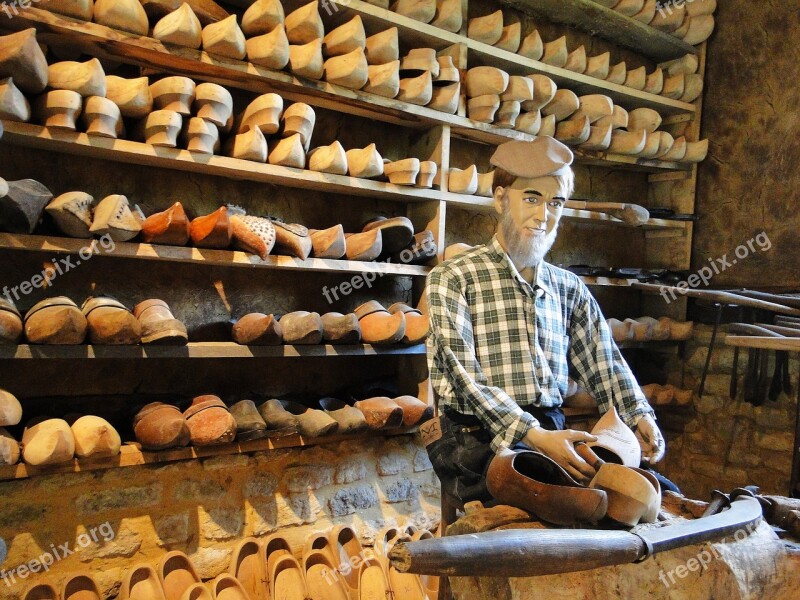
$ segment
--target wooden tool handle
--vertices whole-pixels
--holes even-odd
[[[773,294],[757,291],[743,289],[745,290],[731,290],[731,293],[752,298],[776,303],[795,308],[800,308],[800,297],[782,295],[778,294]]]
[[[722,304],[744,306],[766,310],[780,314],[800,316],[800,309],[794,308],[779,304],[738,295],[732,293],[713,290],[704,290],[688,288],[684,289],[673,286],[666,286],[637,282],[630,283],[632,288],[655,292],[660,294],[664,292],[675,292],[675,294],[722,303]]]
[[[770,330],[762,326],[744,323],[732,323],[728,325],[728,332],[732,334],[741,335],[748,335],[780,338],[785,337],[779,333]]]

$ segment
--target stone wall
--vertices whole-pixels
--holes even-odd
[[[61,475],[44,476],[22,481],[0,483],[0,536],[8,542],[9,554],[0,571],[0,600],[18,600],[29,584],[45,581],[59,583],[69,572],[92,571],[106,597],[115,595],[126,568],[140,562],[155,564],[166,551],[181,550],[189,555],[203,579],[212,578],[227,569],[234,546],[245,536],[263,537],[280,530],[300,556],[307,534],[341,524],[352,524],[365,543],[372,543],[377,530],[388,525],[435,528],[439,517],[439,486],[426,453],[414,435],[346,442],[301,450],[291,449],[190,461],[155,467],[137,467]],[[54,549],[61,555],[64,547],[75,551],[43,573],[12,576],[9,571]]]
[[[738,366],[739,388],[736,401],[728,398],[734,350],[724,345],[724,327],[717,338],[703,397],[694,399],[693,405],[687,409],[673,408],[656,411],[667,440],[668,449],[663,468],[666,475],[674,480],[686,495],[694,498],[707,499],[713,489],[729,491],[736,487],[753,484],[761,487],[763,493],[788,495],[791,472],[796,406],[795,395],[800,365],[796,359],[790,359],[790,370],[793,392],[790,397],[782,393],[775,403],[767,399],[762,406],[756,407],[742,401],[743,379],[747,361],[747,351],[740,351]],[[711,326],[698,326],[695,331],[695,338],[687,345],[685,363],[675,358],[667,367],[669,382],[687,389],[697,390],[703,366],[707,355],[711,332]],[[769,377],[774,371],[774,353],[770,352]]]

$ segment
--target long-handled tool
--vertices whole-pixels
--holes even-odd
[[[608,202],[598,202],[572,199],[565,202],[565,207],[576,210],[588,210],[606,213],[628,224],[638,226],[646,224],[650,217],[648,210],[641,206],[635,204]]]

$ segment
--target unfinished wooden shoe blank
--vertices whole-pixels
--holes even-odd
[[[438,77],[440,68],[435,49],[431,48],[414,48],[402,59],[400,67],[401,71],[404,71],[403,75],[407,77],[421,74],[424,71],[430,71],[433,78]]]
[[[39,0],[38,7],[45,9],[51,12],[67,16],[84,21],[91,22],[93,14],[94,0]]]
[[[18,441],[4,428],[0,426],[0,465],[13,465],[18,463],[21,454],[21,450]],[[53,600],[57,600],[57,595],[52,595]],[[0,549],[0,558],[4,557]],[[46,599],[47,596],[40,596]]]
[[[537,135],[541,126],[541,114],[539,110],[523,113],[519,116],[515,124],[515,129],[532,135]]]
[[[297,9],[285,17],[285,24],[287,36],[291,44],[305,44],[317,39],[324,39],[324,27],[318,9],[318,2],[316,0]]]
[[[257,126],[242,133],[230,137],[224,148],[225,152],[229,157],[256,162],[266,163],[269,151],[267,141],[264,135]]]
[[[324,70],[323,66],[322,41],[318,39],[303,45],[289,45],[289,70],[296,75],[307,78],[317,80],[322,77]]]
[[[87,415],[80,418],[73,423],[71,427],[75,443],[75,455],[79,458],[97,458],[117,456],[120,452],[121,440],[119,433],[108,421],[97,416]]]
[[[189,220],[180,202],[176,202],[169,209],[153,214],[146,218],[142,225],[141,235],[144,242],[149,243],[184,246],[189,240]]]
[[[242,30],[246,36],[251,37],[265,34],[284,24],[285,16],[283,5],[280,0],[255,0],[247,9],[242,18]]]
[[[372,300],[356,308],[354,312],[358,318],[362,333],[362,340],[369,344],[392,344],[401,342],[405,334],[406,326],[405,314],[398,311],[393,315],[377,301]]]
[[[300,134],[294,134],[288,137],[270,141],[269,146],[268,160],[269,164],[301,169],[305,168],[306,160],[304,147]]]
[[[706,159],[709,147],[709,139],[696,142],[687,142],[686,149],[684,156],[680,162],[698,163]]]
[[[562,68],[566,65],[569,55],[565,36],[562,37],[544,44],[544,51],[540,62],[556,67]]]
[[[82,311],[87,320],[88,326],[88,336],[90,344],[111,345],[130,345],[139,344],[141,337],[141,327],[138,321],[126,307],[114,298],[102,297],[89,297],[82,305]]]
[[[614,131],[613,130],[611,143],[609,149],[609,153],[628,155],[637,155],[644,149],[646,141],[647,134],[645,130],[637,131],[626,131],[619,129]]]
[[[496,48],[510,52],[516,53],[520,46],[521,30],[521,23],[518,21],[503,27],[500,38],[494,45]]]
[[[442,86],[437,86],[435,83],[432,90],[431,99],[427,107],[449,114],[453,114],[457,112],[460,99],[461,83],[452,83]]]
[[[467,103],[468,117],[472,120],[484,123],[490,123],[494,121],[496,113],[501,104],[499,95],[489,94],[470,98]]]
[[[608,75],[606,79],[609,83],[612,83],[620,85],[624,85],[627,75],[627,64],[623,61],[613,66],[610,70]]]
[[[436,0],[397,0],[391,7],[392,11],[404,16],[424,23],[428,23],[434,18],[436,11]]]
[[[357,233],[345,234],[346,242],[346,256],[348,260],[359,261],[371,261],[376,259],[381,254],[383,249],[382,240],[382,234],[380,229],[374,229],[374,230]]]
[[[510,79],[508,73],[495,67],[479,66],[468,70],[466,76],[466,93],[469,98],[487,95],[499,95],[504,93],[508,87]]]
[[[249,313],[240,318],[233,327],[232,333],[234,341],[243,345],[279,345],[283,343],[282,330],[277,318],[272,314],[268,315],[261,313]]]
[[[327,82],[344,87],[352,89],[360,89],[368,82],[368,67],[363,48],[360,47],[351,52],[340,56],[335,56],[326,60],[323,67],[324,77]]]
[[[25,428],[22,439],[23,450],[22,454],[24,462],[32,466],[43,466],[62,463],[72,460],[74,456],[75,447],[73,434],[68,424],[63,419],[50,419],[39,422],[35,425]]]
[[[290,62],[290,45],[283,25],[278,25],[271,32],[255,37],[247,39],[246,44],[246,51],[248,59],[251,63],[271,69],[278,70],[282,69]]]
[[[366,45],[366,37],[364,27],[360,16],[358,14],[342,25],[332,30],[325,35],[323,39],[323,53],[325,57],[336,56],[346,54],[360,48],[364,49]]]
[[[196,116],[212,123],[220,128],[224,128],[231,118],[233,110],[233,101],[230,92],[222,86],[211,83],[202,83],[197,85],[195,90],[194,109]]]
[[[368,37],[365,41],[365,52],[368,64],[373,65],[386,64],[398,60],[399,56],[398,28],[393,27]]]
[[[645,83],[644,91],[648,93],[657,94],[661,94],[664,83],[664,74],[662,68],[656,68],[653,72],[647,75]]]
[[[552,100],[542,108],[543,116],[554,115],[557,121],[561,121],[568,118],[580,108],[580,101],[577,95],[569,89],[559,89]]]
[[[348,165],[349,176],[363,178],[377,177],[383,174],[383,161],[381,156],[378,152],[375,144],[373,143],[362,149],[355,149],[347,150],[346,154]]]
[[[541,36],[537,30],[533,30],[523,39],[517,53],[523,57],[538,61],[543,56],[544,46]]]
[[[510,76],[508,84],[505,91],[500,95],[501,101],[505,102],[510,101],[516,101],[520,102],[533,100],[533,90],[534,92],[533,80],[527,77],[517,76]]]
[[[613,129],[610,124],[605,126],[591,126],[589,138],[584,142],[579,145],[582,149],[594,151],[604,151],[608,149],[611,143],[611,140]]]
[[[400,84],[399,71],[400,61],[396,60],[389,63],[378,65],[368,65],[368,83],[363,87],[363,91],[390,98],[395,98],[400,91]]]
[[[202,43],[202,25],[192,9],[188,4],[184,3],[179,8],[160,19],[153,28],[152,34],[154,38],[164,42],[195,49],[199,49]]]
[[[92,96],[86,99],[83,116],[86,132],[89,135],[93,135],[115,139],[122,134],[124,130],[122,116],[119,109],[116,104],[106,98],[99,96]]]
[[[323,336],[323,325],[322,320],[319,314],[314,312],[300,311],[295,311],[287,314],[280,318],[280,325],[282,330],[284,343],[289,344],[297,344],[302,345],[317,344],[321,343]]]
[[[662,118],[658,112],[652,109],[646,108],[639,108],[629,112],[628,129],[631,131],[644,130],[650,133],[654,132],[662,123]]]
[[[605,80],[609,74],[610,64],[610,52],[605,52],[605,53],[587,58],[586,70],[584,72],[585,75]]]
[[[73,301],[66,297],[60,296],[46,299],[37,303],[26,313],[24,323],[26,337],[28,342],[34,344],[74,345],[83,343],[85,339],[87,330],[87,321],[81,311]]]
[[[4,297],[0,299],[0,344],[17,344],[21,336],[23,329],[23,324],[21,315],[14,304],[9,298]],[[0,391],[0,425],[11,425],[18,424],[9,422],[9,410],[13,411],[13,407],[16,401],[14,397],[6,392]],[[19,410],[21,416],[21,407]]]
[[[299,135],[303,147],[307,147],[310,142],[316,120],[316,116],[312,107],[302,102],[296,102],[288,107],[283,114],[283,118],[282,137],[289,137],[295,134]]]
[[[193,117],[185,123],[185,128],[184,135],[186,139],[186,149],[192,152],[200,154],[211,155],[215,154],[219,149],[220,145],[219,138],[219,130],[216,125],[201,118]]]
[[[522,106],[524,110],[529,112],[539,110],[553,100],[558,89],[554,81],[548,77],[543,75],[534,74],[528,76],[533,82],[534,95],[532,100],[528,101],[524,101]]]
[[[121,77],[106,75],[106,97],[119,107],[122,116],[132,118],[143,118],[153,110],[153,99],[148,78],[144,77],[133,79],[125,79]]]
[[[186,77],[176,76],[170,76],[162,79],[150,85],[150,90],[153,100],[153,107],[157,110],[162,110],[173,111],[184,116],[190,116],[192,113],[192,105],[194,101],[196,90],[196,86],[193,80]]]
[[[20,423],[22,416],[22,407],[17,398],[9,392],[0,389],[0,426],[4,427],[16,425]]]
[[[339,259],[346,255],[346,240],[342,225],[336,225],[330,228],[322,230],[309,230],[313,248],[313,257],[320,258]]]
[[[384,172],[389,179],[390,183],[397,185],[414,185],[416,181],[420,166],[420,161],[416,158],[402,159],[404,160],[384,162]]]
[[[501,10],[498,10],[487,16],[473,18],[469,20],[467,35],[471,39],[491,45],[493,45],[499,41],[503,32],[503,14]]]
[[[396,97],[401,101],[422,106],[426,105],[431,101],[433,90],[431,73],[425,70],[420,76],[410,78],[400,79],[399,84],[399,91]]]
[[[246,49],[246,40],[244,34],[238,25],[236,15],[230,15],[229,17],[216,23],[210,24],[203,28],[202,35],[202,46],[204,51],[225,57],[239,60],[243,60],[247,54]]]
[[[329,145],[316,148],[310,151],[308,155],[308,168],[313,171],[331,173],[341,175],[346,175],[348,170],[347,157],[344,149],[338,141],[334,141]]]
[[[31,116],[31,107],[24,95],[13,82],[13,78],[0,79],[0,119],[15,121],[26,122],[30,120]]]
[[[494,122],[496,126],[506,128],[513,129],[521,110],[521,104],[517,101],[507,101],[501,103],[497,111]]]
[[[585,72],[587,68],[587,60],[585,47],[582,45],[568,54],[567,60],[564,66],[565,69],[581,74]]]
[[[313,246],[308,229],[302,225],[294,223],[290,224],[277,220],[273,220],[273,224],[276,238],[275,247],[276,253],[297,257],[302,260],[307,259],[311,254]]]
[[[181,131],[183,123],[182,117],[179,113],[168,110],[157,110],[152,112],[145,118],[140,121],[137,130],[138,137],[151,146],[173,148],[177,147],[178,137]]]
[[[435,16],[430,23],[432,25],[453,33],[458,33],[461,29],[463,21],[462,7],[461,0],[437,0]]]
[[[94,21],[111,28],[142,36],[147,36],[149,27],[147,15],[139,0],[95,0],[94,11]]]
[[[45,93],[34,100],[33,111],[37,121],[46,127],[71,131],[75,131],[77,127],[76,121],[82,110],[82,97],[76,92],[65,90],[56,90]]]
[[[38,94],[44,90],[48,82],[48,67],[46,59],[36,39],[36,30],[32,28],[0,37],[0,78],[11,77],[20,90],[27,94]]]
[[[448,191],[460,194],[474,194],[478,189],[477,169],[475,165],[471,166],[463,170],[456,168],[450,168],[448,175]]]
[[[591,131],[591,126],[589,117],[583,116],[577,118],[557,123],[555,137],[564,144],[571,145],[579,145],[585,142],[589,139]]]
[[[123,195],[109,195],[98,203],[94,211],[94,217],[90,232],[101,236],[108,235],[115,241],[127,241],[134,238],[141,230],[142,220],[131,211],[127,198]]]
[[[134,308],[134,314],[141,324],[142,344],[177,345],[185,345],[188,341],[188,336],[186,328],[182,321],[175,318],[166,302],[159,299],[150,299],[139,303]]]
[[[15,181],[6,181],[0,177],[0,221],[3,225],[3,230],[12,233],[32,233],[39,221],[46,205],[52,198],[52,193],[41,183],[31,179]]]
[[[237,132],[242,133],[257,127],[263,134],[269,135],[277,132],[280,127],[280,119],[284,105],[283,100],[279,95],[272,93],[262,95],[255,99],[239,117]]]

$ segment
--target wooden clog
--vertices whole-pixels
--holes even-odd
[[[521,103],[518,101],[509,101],[501,102],[499,107],[495,116],[494,124],[500,127],[512,129],[515,127],[516,122],[521,110]]]
[[[641,11],[644,5],[645,0],[621,0],[612,8],[616,11],[626,16],[631,17]]]
[[[522,113],[518,118],[515,125],[515,129],[532,135],[537,135],[541,126],[541,114],[539,110],[534,110],[536,111]]]
[[[282,330],[276,318],[272,314],[268,315],[261,313],[249,313],[240,318],[234,325],[232,329],[233,340],[242,345],[279,345],[283,343]]]
[[[302,569],[296,558],[289,553],[270,557],[268,563],[269,579],[273,597],[281,599],[298,600],[310,597],[306,585]]]
[[[268,160],[269,164],[303,169],[306,163],[305,151],[301,135],[299,134],[293,134],[288,137],[269,141],[269,147]]]
[[[183,246],[190,240],[189,229],[189,220],[180,202],[176,202],[169,209],[153,214],[146,218],[142,225],[141,235],[144,242],[149,243]]]
[[[432,25],[453,33],[460,32],[463,22],[462,5],[460,0],[437,0],[436,5],[436,11],[433,20],[429,22]]]
[[[435,49],[431,48],[414,48],[401,60],[400,69],[405,77],[414,76],[418,75],[425,71],[430,71],[432,78],[438,77],[440,68]]]
[[[30,344],[42,344],[71,345],[83,343],[86,336],[87,323],[85,318],[75,303],[68,298],[62,296],[46,299],[36,304],[26,313],[24,323],[26,338]]]
[[[368,65],[368,83],[363,87],[363,91],[390,98],[395,98],[398,94],[400,90],[400,82],[399,73],[400,61],[396,60],[385,64]]]
[[[339,56],[335,56],[325,60],[323,68],[324,74],[324,78],[327,82],[347,88],[354,89],[360,89],[368,82],[368,67],[365,55],[363,49],[359,47],[349,53]]]
[[[393,344],[401,342],[405,334],[406,326],[405,315],[399,311],[392,314],[377,301],[372,300],[356,308],[354,312],[358,318],[362,333],[362,341],[369,344]]]
[[[120,435],[112,425],[106,420],[96,416],[87,415],[80,418],[73,423],[71,427],[75,443],[75,455],[79,458],[97,458],[117,456],[120,452],[121,440]]]
[[[599,126],[606,126],[610,124],[614,129],[624,129],[628,127],[629,121],[629,113],[624,109],[618,105],[614,105],[613,109],[613,113],[610,117],[606,116],[599,119],[594,123]]]
[[[544,50],[544,46],[542,38],[538,31],[535,29],[523,38],[517,53],[523,57],[538,61],[543,56]]]
[[[186,149],[197,154],[213,155],[220,149],[219,130],[215,124],[198,117],[193,117],[184,123],[184,136],[186,140]]]
[[[486,94],[488,95],[477,96],[469,99],[467,103],[468,113],[468,117],[472,120],[484,123],[490,123],[494,121],[496,113],[500,106],[500,95]]]
[[[76,92],[65,90],[56,90],[45,93],[34,100],[32,109],[37,121],[46,127],[73,131],[77,129],[76,120],[82,109],[82,97]]]
[[[280,70],[284,68],[290,61],[290,45],[283,25],[278,25],[270,32],[256,37],[252,37],[246,41],[246,51],[248,59],[251,63],[271,69]]]
[[[672,161],[678,162],[684,160],[687,150],[687,142],[685,136],[681,136],[674,139],[673,144],[668,152],[660,157],[661,160],[673,162]]]
[[[605,126],[591,126],[589,138],[579,146],[583,149],[593,151],[604,151],[608,149],[611,143],[611,139],[613,130],[612,126],[609,124]]]
[[[323,39],[323,53],[326,58],[328,57],[346,54],[360,48],[364,49],[366,45],[366,36],[361,16],[357,15],[340,26],[335,28],[326,34]]]
[[[52,193],[41,183],[31,179],[15,181],[6,181],[0,177],[0,220],[3,224],[3,230],[12,233],[32,233],[39,221],[46,205],[53,197]]]
[[[369,65],[377,65],[389,63],[398,60],[399,56],[399,50],[398,31],[396,27],[393,27],[380,32],[366,38],[365,43],[365,53]]]
[[[646,84],[646,70],[644,66],[635,69],[627,71],[626,78],[624,84],[626,86],[638,90],[643,90]]]
[[[165,596],[157,575],[155,569],[148,564],[139,564],[127,570],[122,582],[119,595],[119,600],[143,600],[146,598],[154,600],[166,600]]]
[[[150,85],[150,90],[153,100],[153,109],[159,110],[173,111],[184,116],[189,116],[193,113],[191,108],[195,98],[196,88],[194,81],[186,77],[176,76],[170,76],[155,82]]]
[[[199,49],[202,43],[202,25],[189,4],[183,3],[178,9],[160,19],[153,28],[152,36],[160,41],[190,48]]]
[[[284,112],[282,119],[282,137],[289,137],[295,134],[299,135],[303,147],[307,148],[310,142],[316,120],[316,116],[312,107],[307,104],[300,102],[296,102],[288,107]]]
[[[21,454],[21,449],[19,444],[15,438],[4,428],[0,426],[0,465],[4,466],[17,464]],[[56,595],[48,596],[44,593],[40,595],[35,595],[31,598],[40,598],[45,599],[49,597],[54,600],[58,600]],[[3,550],[0,550],[0,559],[5,556]],[[29,598],[26,594],[23,598]]]
[[[242,133],[230,137],[224,148],[225,154],[229,157],[256,162],[266,163],[269,151],[267,141],[264,135],[258,127],[254,127]]]
[[[671,99],[677,100],[685,93],[686,76],[684,73],[677,73],[677,74],[669,76],[664,79],[664,83],[661,95]]]
[[[547,137],[547,136],[552,137],[555,135],[556,127],[556,120],[555,115],[547,115],[547,116],[542,117],[538,136],[542,136]]]
[[[23,94],[14,83],[12,78],[0,79],[0,119],[15,121],[26,122],[30,120],[31,116],[31,108],[30,104]]]
[[[653,19],[649,24],[652,27],[666,33],[670,33],[679,29],[684,22],[687,12],[686,4],[679,5],[675,3],[656,13]]]
[[[436,13],[436,0],[398,0],[391,6],[391,10],[396,13],[423,23],[429,23],[434,17]]]
[[[646,141],[646,131],[625,131],[621,129],[615,129],[612,134],[612,139],[609,148],[609,153],[628,155],[637,155],[644,149]]]
[[[197,217],[191,221],[189,229],[191,239],[193,244],[200,248],[214,248],[221,249],[228,248],[231,244],[233,233],[233,226],[228,215],[227,207],[223,206],[212,213],[208,215]]]
[[[660,140],[659,132],[655,132],[651,133],[647,133],[644,149],[637,155],[643,158],[654,158],[658,152]]]
[[[247,54],[246,40],[244,34],[238,25],[236,15],[231,15],[225,19],[205,26],[202,31],[202,46],[204,51],[221,56],[239,60],[243,60]]]
[[[309,230],[313,248],[313,256],[317,258],[339,259],[346,255],[346,240],[342,225],[336,225],[330,228],[322,230]]]
[[[323,74],[322,40],[317,39],[305,45],[289,45],[289,70],[296,75],[307,78],[317,80],[321,78]]]
[[[21,315],[11,299],[7,296],[0,299],[0,344],[17,344],[21,337],[23,329],[23,324]],[[18,402],[14,396],[7,392],[0,390],[0,426],[7,425],[15,425],[20,421],[12,422],[15,411],[21,418],[21,409]]]
[[[562,35],[562,37],[544,44],[544,51],[540,62],[556,67],[563,68],[567,62],[569,54],[566,41],[566,37]]]
[[[606,52],[599,55],[593,56],[588,58],[586,68],[584,72],[585,75],[604,80],[608,77],[610,68],[610,52]]]
[[[284,343],[289,344],[308,345],[321,343],[323,336],[323,326],[321,318],[319,314],[315,312],[301,311],[295,311],[283,315],[280,320],[280,325],[282,330]]]
[[[142,338],[142,344],[177,345],[186,345],[188,338],[187,330],[183,322],[175,318],[165,301],[158,299],[148,299],[134,306],[134,314],[141,324]]]
[[[585,46],[581,45],[576,49],[569,53],[564,68],[571,71],[582,74],[586,71],[588,65],[587,60]]]
[[[109,195],[100,201],[95,208],[93,222],[90,228],[90,232],[101,236],[108,235],[115,241],[127,241],[134,238],[141,230],[142,219],[133,213],[130,208],[127,197],[123,195]]]
[[[644,4],[641,10],[632,16],[633,19],[643,23],[648,24],[652,21],[655,16],[658,5],[659,7],[658,0],[645,0]]]
[[[235,403],[230,407],[230,411],[236,423],[236,439],[241,442],[264,438],[267,434],[267,428],[264,420],[259,413],[255,404],[252,400],[246,399]],[[246,572],[251,568],[251,565],[246,563],[239,571],[239,577],[250,579],[248,587],[250,591],[246,598],[266,598],[263,583],[264,579],[260,579],[262,591],[261,595],[255,595],[253,587],[255,576],[251,577],[250,573]],[[245,586],[245,582],[241,581],[242,585]],[[237,560],[234,554],[233,560]],[[257,543],[255,547],[260,548]]]
[[[210,584],[213,599],[226,600],[251,600],[252,596],[248,593],[236,577],[229,574],[219,574]]]
[[[460,81],[460,73],[453,61],[453,57],[448,55],[436,57],[438,65],[438,74],[433,78],[436,85],[445,85],[451,83],[455,83]]]
[[[663,131],[656,131],[653,135],[659,135],[659,144],[657,153],[655,154],[655,158],[659,158],[665,155],[671,148],[674,143],[674,137],[667,132]]]
[[[425,340],[428,335],[430,328],[430,321],[428,316],[423,314],[419,309],[413,308],[402,302],[398,302],[389,306],[388,310],[391,315],[401,311],[405,316],[405,321],[406,325],[402,343],[409,345],[413,345],[421,343]]]
[[[396,98],[401,101],[422,106],[426,105],[431,101],[433,90],[431,72],[427,71],[416,77],[399,79],[399,90]]]
[[[275,249],[276,253],[292,256],[304,260],[310,256],[313,249],[313,246],[309,232],[307,228],[301,225],[295,223],[291,224],[277,220],[273,220],[273,224],[276,236]]]
[[[98,585],[94,579],[90,574],[79,574],[77,575],[72,575],[65,580],[62,586],[62,591],[61,598],[64,600],[102,600]]]
[[[83,119],[87,134],[115,139],[124,133],[124,126],[121,113],[117,105],[113,102],[104,97],[98,96],[86,97],[83,115]]]
[[[37,467],[68,462],[74,457],[75,445],[73,434],[68,424],[62,419],[49,419],[25,428],[22,439],[22,458],[26,464]]]
[[[145,11],[139,0],[95,0],[93,15],[95,22],[108,27],[141,36],[148,36],[149,22]]]
[[[461,83],[452,83],[444,86],[438,86],[434,84],[430,101],[427,107],[449,114],[453,114],[457,112],[460,99]]]
[[[408,395],[404,395],[393,398],[392,400],[403,409],[403,426],[410,427],[426,421],[433,417],[433,406],[427,404],[414,396]],[[426,337],[427,335],[428,325],[421,323],[417,335],[421,337],[423,330]],[[428,316],[422,316],[423,321],[428,321]],[[409,318],[409,313],[406,313],[407,323]]]
[[[527,77],[517,76],[513,75],[509,77],[509,81],[505,91],[500,94],[502,102],[512,101],[516,101],[520,102],[533,100],[533,93],[534,91],[533,80]]]
[[[557,121],[561,121],[568,118],[580,108],[580,102],[577,95],[569,89],[559,89],[552,100],[542,108],[542,112],[543,116],[554,115]]]
[[[136,118],[142,118],[152,111],[154,102],[147,77],[132,79],[125,79],[121,77],[106,75],[106,97],[118,106],[123,117]]]
[[[494,67],[481,66],[468,69],[466,76],[466,94],[470,98],[492,94],[497,95],[503,94],[506,90],[509,84],[510,79],[508,73]]]
[[[412,223],[408,218],[399,216],[390,218],[380,216],[368,221],[363,228],[363,232],[377,230],[381,230],[382,246],[382,254],[392,254],[400,251],[406,247],[412,241],[414,233],[414,227]]]
[[[201,580],[189,558],[183,553],[179,551],[171,551],[162,556],[158,563],[156,568],[166,599],[171,600],[175,599],[180,600],[187,590],[197,584],[201,584]],[[193,600],[200,600],[203,596],[193,597]]]
[[[40,94],[48,84],[48,67],[46,59],[36,39],[36,29],[30,28],[10,35],[0,36],[0,78],[12,77],[17,87],[26,94]]]
[[[339,572],[330,553],[318,550],[312,550],[305,553],[303,557],[303,565],[304,579],[311,598],[324,598],[328,600],[346,600],[350,598],[347,586]],[[339,433],[355,433],[357,429],[351,427],[343,431],[340,423]],[[360,415],[360,410],[345,406],[342,410],[349,408]]]
[[[696,54],[686,54],[683,57],[662,63],[658,67],[662,69],[669,75],[674,75],[682,73],[687,75],[697,73],[699,66],[699,60]]]
[[[346,242],[346,256],[348,260],[357,261],[370,261],[374,260],[381,254],[383,249],[382,242],[382,236],[380,228],[369,231],[358,233],[345,234]]]
[[[616,84],[620,85],[624,85],[627,75],[627,64],[623,61],[613,66],[610,70],[608,75],[606,79],[607,82]]]
[[[709,140],[705,139],[697,142],[687,142],[686,152],[680,162],[698,163],[705,160],[708,152],[709,144]]]
[[[53,89],[60,90],[69,90],[77,92],[82,96],[97,96],[106,97],[105,73],[99,60],[95,58],[83,63],[72,61],[65,61],[52,64],[48,69],[48,86]]]
[[[475,165],[472,165],[466,169],[450,168],[448,175],[448,191],[459,194],[474,194],[478,189],[477,169]]]
[[[283,100],[279,95],[272,93],[267,93],[258,97],[249,104],[247,108],[240,116],[237,120],[238,124],[237,131],[243,133],[251,129],[255,128],[259,129],[262,133],[268,135],[276,133],[280,127],[280,119],[284,105]]]
[[[212,123],[221,128],[225,126],[232,117],[233,105],[233,101],[230,92],[222,86],[212,83],[202,83],[196,86],[195,92],[194,109],[196,116]]]
[[[467,36],[472,39],[489,45],[493,45],[499,41],[503,32],[503,14],[501,10],[498,10],[493,13],[482,17],[471,18],[468,25]]]
[[[265,260],[267,256],[272,250],[275,244],[276,235],[273,223],[270,219],[255,216],[231,214],[231,220],[234,244],[237,248],[256,255]]]
[[[330,145],[318,147],[311,150],[308,154],[308,168],[313,171],[331,173],[341,175],[346,175],[348,170],[347,157],[344,149],[339,142],[335,140]]]
[[[63,15],[84,21],[91,22],[93,14],[94,0],[39,0],[38,7],[54,13]]]
[[[556,127],[555,137],[564,144],[571,145],[579,145],[585,142],[589,139],[591,131],[590,117],[584,116],[578,118],[559,122]]]
[[[224,444],[233,441],[236,431],[236,424],[229,410],[219,397],[212,395],[203,395],[194,398],[191,405],[184,413],[191,438],[191,445],[196,446],[206,446]]]
[[[190,440],[189,431],[182,413],[174,406],[159,402],[155,402],[146,405],[139,410],[132,421],[136,440],[144,450],[157,451],[175,447],[186,446]]]
[[[501,35],[499,40],[493,44],[496,48],[510,52],[515,53],[517,52],[520,46],[521,30],[521,23],[517,21],[503,27]]]
[[[87,238],[91,237],[90,227],[92,223],[92,211],[93,197],[83,192],[76,191],[63,194],[53,200],[45,207],[45,211],[55,222],[57,226],[62,232],[71,237],[82,238]]]
[[[527,76],[533,81],[534,93],[533,100],[523,102],[523,110],[530,111],[539,110],[553,100],[558,89],[554,81],[548,77],[543,75],[534,74]]]
[[[223,20],[229,16],[229,13],[213,0],[140,0],[151,23],[155,22],[172,12],[180,8],[181,5],[185,3],[189,5],[199,20],[201,24],[205,25]]]
[[[389,179],[390,183],[397,185],[414,185],[418,175],[420,167],[420,161],[416,158],[408,158],[404,160],[384,162],[384,172]]]
[[[138,137],[150,145],[160,147],[166,147],[173,148],[177,147],[177,138],[181,131],[183,123],[182,117],[179,113],[169,110],[157,110],[152,112],[144,119],[139,122],[137,133]]]
[[[243,16],[241,28],[247,37],[253,37],[265,34],[284,24],[285,16],[283,5],[280,0],[257,0],[248,7]]]
[[[434,161],[420,161],[420,169],[415,183],[416,187],[425,188],[431,188],[433,185],[433,181],[438,171],[438,164]]]
[[[661,94],[664,83],[664,74],[662,68],[656,68],[653,72],[647,75],[645,83],[644,91],[648,93],[657,94]]]
[[[285,24],[287,36],[291,44],[306,44],[316,39],[324,39],[324,27],[319,13],[317,0],[315,0],[297,9],[285,17]]]
[[[662,122],[662,118],[658,112],[652,109],[646,108],[639,108],[629,112],[628,129],[631,131],[644,130],[651,133],[658,129]]]
[[[4,390],[0,390],[0,426],[4,427],[16,425],[20,423],[22,416],[22,407],[18,399],[12,394]]]
[[[679,99],[684,102],[692,102],[698,98],[702,92],[704,87],[703,78],[697,74],[689,74],[685,76],[684,92]]]
[[[363,549],[354,529],[348,525],[336,525],[327,532],[328,540],[328,546],[331,550],[334,556],[334,564],[343,565],[347,565],[358,564],[350,561],[359,558],[358,562],[361,562],[363,556]],[[341,572],[349,591],[351,598],[358,598],[359,588],[359,576],[358,569],[353,568],[346,569]]]
[[[579,97],[579,110],[572,117],[585,116],[589,117],[591,123],[593,124],[603,117],[608,117],[613,115],[613,111],[614,105],[612,100],[607,96],[600,94],[592,94]]]
[[[349,175],[353,177],[366,178],[377,177],[383,174],[383,161],[381,156],[378,152],[375,144],[373,143],[362,149],[352,149],[346,151]]]

